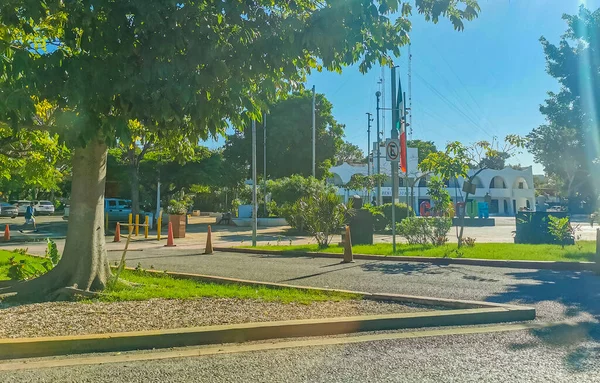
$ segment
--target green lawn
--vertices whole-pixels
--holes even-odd
[[[120,280],[125,280],[131,283],[120,283],[113,288],[107,290],[97,299],[101,301],[120,301],[145,300],[154,298],[177,299],[191,299],[204,297],[221,298],[256,299],[286,303],[296,302],[306,304],[317,301],[338,301],[352,299],[360,299],[360,295],[343,293],[318,291],[307,291],[292,289],[281,289],[262,287],[255,287],[231,284],[227,285],[207,283],[181,279],[175,279],[163,273],[152,273],[141,271],[134,271],[124,270],[121,275]],[[0,280],[8,280],[9,258],[14,257],[18,261],[25,258],[29,264],[42,270],[41,264],[42,258],[22,255],[0,249]]]
[[[41,265],[42,262],[40,258],[20,254],[15,252],[4,250],[0,250],[0,280],[9,280],[8,272],[10,265],[9,258],[14,257],[17,262],[25,259],[34,267],[39,270],[45,270]]]
[[[122,284],[108,291],[100,299],[106,301],[120,301],[143,300],[154,298],[181,299],[189,299],[203,297],[222,298],[257,299],[269,301],[276,301],[286,303],[297,302],[306,304],[317,301],[337,301],[351,299],[360,299],[360,295],[319,291],[307,291],[292,289],[280,289],[239,285],[228,285],[207,283],[184,279],[175,279],[165,274],[151,274],[147,272],[142,272],[125,270],[121,275],[124,280],[131,282],[133,286]]]
[[[394,256],[410,256],[463,258],[519,260],[554,261],[566,261],[570,262],[585,261],[591,261],[595,253],[595,241],[579,241],[575,245],[562,247],[558,245],[537,245],[502,243],[479,243],[472,247],[463,247],[457,253],[457,244],[452,244],[436,247],[417,245],[398,244],[396,253],[392,254],[392,244],[357,245],[353,247],[353,253],[360,254]],[[332,245],[325,249],[320,249],[316,245],[272,246],[260,246],[256,249],[303,252],[318,252],[343,253],[343,247]],[[250,248],[248,245],[243,248]]]

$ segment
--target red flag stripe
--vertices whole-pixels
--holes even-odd
[[[400,164],[401,171],[405,173],[407,172],[407,157],[406,136],[406,132],[402,131],[400,137],[400,149],[401,153]]]

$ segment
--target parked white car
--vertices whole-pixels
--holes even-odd
[[[24,215],[26,212],[27,207],[29,206],[31,201],[25,200],[11,200],[13,201],[9,201],[9,203],[18,208],[18,214],[20,215]]]
[[[44,215],[42,214],[50,215],[54,214],[55,210],[55,207],[52,202],[46,200],[42,200],[40,201],[34,201],[34,206],[35,214],[38,215]]]

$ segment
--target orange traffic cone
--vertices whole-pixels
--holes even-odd
[[[4,237],[4,241],[10,241],[10,231],[8,223],[5,228]]]
[[[173,231],[172,226],[172,222],[169,222],[168,225],[168,234],[167,245],[166,243],[165,247],[172,247],[176,246],[174,243]]]
[[[343,263],[350,263],[354,262],[353,257],[351,238],[350,232],[350,228],[347,224],[346,227],[345,235],[344,250],[344,258],[342,262]]]
[[[205,254],[213,254],[212,237],[211,227],[212,226],[208,225],[207,238],[206,243]]]
[[[113,242],[120,242],[120,225],[121,224],[117,223]]]

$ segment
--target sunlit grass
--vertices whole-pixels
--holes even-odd
[[[219,298],[258,299],[268,301],[275,301],[285,303],[297,302],[306,304],[317,301],[338,301],[352,299],[361,299],[360,295],[316,290],[302,290],[286,288],[280,289],[276,288],[260,287],[232,284],[219,284],[200,282],[187,279],[176,279],[164,274],[124,270],[121,276],[128,284],[120,283],[114,288],[110,288],[99,299],[105,301],[122,301],[145,300],[154,298],[177,299],[191,299],[204,297]]]
[[[329,292],[320,290],[303,290],[287,288],[279,288],[257,287],[234,284],[222,284],[208,283],[186,279],[175,279],[166,274],[141,271],[124,270],[121,274],[119,281],[115,287],[110,287],[96,299],[83,301],[89,303],[97,300],[110,302],[121,301],[138,301],[156,298],[171,299],[222,298],[255,299],[285,303],[299,303],[306,304],[319,301],[339,301],[353,299],[361,299],[361,295],[346,293]],[[8,273],[10,265],[9,259],[14,256],[17,261],[24,259],[32,266],[44,270],[41,265],[42,259],[38,257],[23,255],[8,251],[0,250],[0,280],[9,280]]]
[[[595,241],[579,241],[574,245],[562,247],[558,245],[538,245],[503,243],[479,243],[472,247],[462,247],[459,251],[456,244],[448,244],[444,246],[437,247],[417,245],[398,244],[396,254],[392,250],[392,245],[388,243],[380,243],[372,245],[359,245],[353,246],[353,253],[358,254],[396,256],[468,258],[485,259],[518,260],[553,261],[566,261],[570,262],[583,261],[592,261],[595,253]],[[343,253],[344,248],[336,244],[324,249],[319,249],[317,244],[312,245],[274,246],[259,246],[254,249],[274,250],[288,252],[318,252]]]
[[[42,265],[43,258],[31,256],[19,254],[20,253],[4,250],[0,250],[0,280],[9,280],[8,273],[10,266],[10,258],[14,256],[14,260],[18,262],[22,260],[26,260],[28,264],[41,271],[45,270]]]

